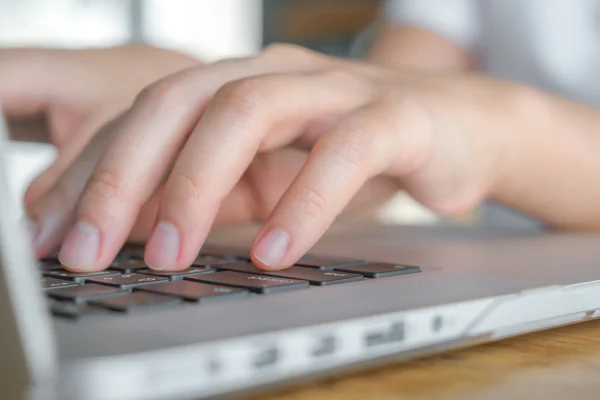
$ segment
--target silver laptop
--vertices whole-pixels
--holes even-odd
[[[192,268],[180,274],[161,275],[147,269],[140,258],[142,248],[125,248],[109,270],[96,274],[69,274],[53,259],[34,261],[7,194],[6,173],[0,168],[0,389],[3,398],[62,399],[194,399],[227,395],[311,377],[323,377],[360,364],[377,363],[389,357],[409,358],[593,318],[600,314],[600,237],[582,234],[460,230],[448,228],[389,227],[359,235],[332,236],[323,240],[291,270],[264,276],[248,263],[247,242],[225,243],[205,247]],[[1,162],[6,140],[0,137]]]

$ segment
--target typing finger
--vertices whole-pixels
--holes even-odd
[[[252,251],[254,262],[264,269],[280,269],[290,266],[309,250],[368,179],[392,169],[395,175],[403,175],[419,167],[426,158],[430,142],[427,124],[423,122],[423,114],[412,106],[399,102],[376,101],[342,119],[316,142],[306,164],[273,211],[254,241]]]
[[[56,250],[67,229],[72,221],[72,214],[80,194],[110,141],[111,132],[114,126],[118,125],[120,118],[116,118],[101,129],[92,141],[64,172],[60,178],[48,189],[46,193],[34,202],[27,204],[27,213],[34,227],[33,243],[37,257],[44,257]]]
[[[93,173],[77,206],[75,224],[65,239],[59,255],[63,263],[71,269],[89,271],[101,269],[110,263],[129,235],[141,208],[153,194],[169,170],[192,129],[202,114],[206,104],[224,83],[251,74],[268,73],[274,69],[308,68],[310,63],[299,62],[293,65],[285,65],[281,62],[272,62],[272,51],[254,59],[234,60],[186,71],[159,81],[144,91],[120,124],[114,140]],[[311,58],[301,55],[302,60]]]
[[[240,80],[224,86],[215,96],[203,117],[191,135],[167,182],[165,194],[155,230],[148,243],[145,258],[147,263],[157,269],[174,269],[185,268],[194,260],[207,234],[222,201],[238,181],[258,151],[270,150],[293,142],[312,123],[361,105],[366,96],[361,85],[347,83],[345,75],[333,75],[329,73],[304,73],[262,76]]]
[[[95,115],[84,123],[71,138],[68,143],[65,143],[60,150],[56,160],[44,171],[31,182],[25,194],[24,201],[26,206],[33,204],[57,182],[88,144],[101,127],[117,115],[119,110],[114,108],[107,108],[105,109],[96,111]]]

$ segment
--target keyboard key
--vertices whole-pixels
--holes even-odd
[[[349,266],[361,265],[366,263],[366,261],[340,257],[330,257],[314,255],[306,255],[299,260],[295,265],[300,266],[317,268],[325,270],[329,270],[342,267]]]
[[[246,273],[296,279],[309,281],[313,285],[323,286],[342,283],[346,283],[359,281],[363,279],[362,275],[335,271],[330,271],[304,267],[291,267],[287,269],[279,271],[262,271],[252,264],[246,264],[242,265],[221,266],[220,269]]]
[[[151,307],[160,307],[170,305],[175,305],[181,303],[181,299],[161,295],[152,293],[142,292],[134,292],[121,296],[108,298],[100,300],[92,301],[91,304],[95,306],[106,308],[116,311],[125,312],[130,312]]]
[[[336,271],[339,271],[360,274],[368,278],[383,278],[421,272],[420,267],[400,265],[388,263],[371,263],[365,265],[336,268]]]
[[[91,282],[105,285],[116,286],[124,289],[128,289],[133,287],[142,285],[153,284],[169,280],[168,278],[159,276],[154,276],[136,273],[130,273],[132,274],[127,274],[103,277],[88,279],[88,282]]]
[[[105,309],[91,305],[83,303],[76,303],[61,301],[57,301],[52,303],[50,307],[52,314],[59,316],[74,319],[79,319],[83,317],[87,317],[101,315],[106,314],[108,311]]]
[[[44,272],[50,271],[63,270],[63,266],[59,262],[49,261],[40,261],[38,264],[38,270]]]
[[[111,264],[108,268],[110,270],[118,271],[124,274],[129,274],[141,270],[149,268],[143,261],[139,260],[124,260],[122,261],[116,261]]]
[[[201,250],[200,255],[224,257],[231,259],[239,259],[250,260],[250,249],[246,249],[233,247],[221,246],[212,246],[204,246]]]
[[[177,297],[190,301],[202,301],[236,297],[244,297],[248,295],[248,291],[244,289],[214,285],[203,283],[184,280],[177,281],[144,286],[134,289],[137,291],[141,291]]]
[[[128,244],[123,246],[118,254],[115,259],[120,261],[135,260],[144,260],[144,252],[145,250],[143,246],[139,245]]]
[[[53,278],[45,277],[41,277],[40,282],[43,288],[47,290],[51,289],[53,290],[55,289],[68,287],[79,286],[77,283],[65,280]]]
[[[54,271],[44,272],[44,276],[60,279],[75,281],[75,282],[82,283],[89,278],[100,277],[105,276],[118,275],[118,272],[114,271],[103,271],[84,273],[65,271],[67,270],[60,270]]]
[[[236,287],[245,288],[253,292],[264,294],[288,290],[308,288],[309,284],[307,281],[259,275],[253,275],[230,271],[213,273],[211,274],[199,275],[186,277],[183,279],[195,281]]]
[[[176,280],[183,279],[184,276],[202,274],[215,272],[215,269],[210,268],[206,267],[199,267],[193,266],[187,269],[179,271],[158,271],[150,269],[145,269],[138,271],[140,273],[150,275],[166,277],[172,280]]]
[[[193,266],[216,267],[222,265],[229,265],[239,263],[241,262],[237,259],[233,259],[222,257],[206,256],[200,255],[202,256],[197,257],[192,264]]]
[[[51,290],[47,292],[49,296],[61,300],[69,300],[77,302],[83,302],[98,299],[106,297],[122,295],[128,293],[127,291],[119,288],[104,285],[88,284],[86,284],[73,287]],[[45,278],[49,280],[53,278]]]

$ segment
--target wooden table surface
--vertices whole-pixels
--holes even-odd
[[[381,400],[404,399],[424,400],[437,399],[445,400],[454,399],[468,400],[475,399],[542,399],[546,400],[565,399],[600,400],[600,319],[583,323],[525,335],[433,356],[409,361],[388,363],[379,367],[303,384],[281,390],[258,394],[244,400]],[[249,237],[257,228],[238,231],[240,238]],[[236,241],[229,232],[221,237]],[[342,228],[338,233],[348,231]]]
[[[404,399],[418,400],[481,399],[542,399],[546,400],[563,399],[600,399],[600,322],[599,320],[535,333],[407,362],[389,363],[378,368],[315,382],[252,397],[251,400],[381,400]]]

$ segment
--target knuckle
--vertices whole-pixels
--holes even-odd
[[[187,199],[195,199],[199,198],[202,192],[201,189],[201,185],[194,179],[187,174],[181,171],[175,170],[172,174],[170,178],[169,186],[168,191],[174,194],[176,198]]]
[[[168,109],[185,101],[187,93],[187,85],[184,84],[178,76],[172,76],[155,82],[146,87],[140,92],[135,101],[135,104],[142,107],[148,107],[154,110],[161,109]]]
[[[344,135],[338,135],[328,142],[328,151],[338,163],[351,166],[355,169],[361,169],[370,166],[374,157],[375,147],[374,142],[367,132],[361,127],[357,125],[349,125],[344,128]]]
[[[216,96],[216,101],[229,108],[235,115],[245,117],[250,117],[261,111],[265,95],[265,90],[263,85],[256,79],[249,78],[230,82],[224,85],[219,91]]]
[[[313,57],[317,54],[303,47],[297,45],[285,43],[274,43],[265,47],[260,54],[259,57],[260,58],[271,60],[271,59],[280,60],[285,60],[291,57],[296,58],[304,58]]]
[[[417,133],[409,136],[412,137],[425,137],[430,136],[433,130],[433,124],[432,119],[429,114],[416,99],[411,96],[401,95],[394,93],[392,103],[393,115],[395,115],[399,126],[403,132],[412,133]]]
[[[104,170],[97,170],[90,178],[87,187],[87,194],[96,199],[100,199],[101,201],[114,200],[121,200],[125,198],[127,193],[127,188],[124,184],[123,179],[112,171]]]
[[[363,78],[352,69],[345,67],[334,67],[323,72],[324,77],[327,81],[336,82],[342,85],[346,86],[350,85],[354,87],[357,86],[363,86]]]
[[[297,198],[299,202],[300,206],[300,215],[310,218],[321,218],[325,214],[326,210],[326,202],[325,197],[320,191],[313,187],[309,186],[306,186],[300,190]]]

